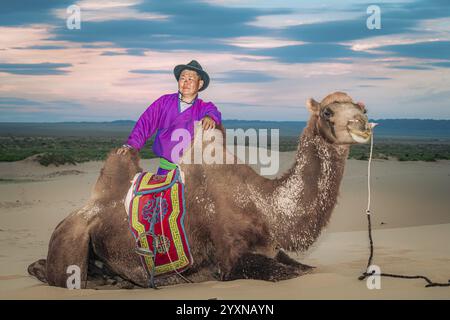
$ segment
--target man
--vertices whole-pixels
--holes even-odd
[[[209,102],[205,102],[198,97],[198,92],[204,90],[208,87],[210,80],[208,75],[197,61],[193,60],[185,65],[177,65],[174,69],[174,75],[178,82],[178,93],[164,95],[151,104],[140,117],[130,134],[126,144],[117,150],[117,154],[124,154],[131,149],[140,150],[151,137],[156,133],[153,149],[154,153],[160,158],[159,168],[157,174],[162,176],[176,167],[171,155],[172,149],[180,141],[172,141],[171,136],[173,131],[177,129],[184,129],[188,130],[192,138],[194,133],[194,121],[201,121],[204,130],[212,129],[221,124],[221,114],[213,103]]]

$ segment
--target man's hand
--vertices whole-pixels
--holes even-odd
[[[117,150],[116,154],[117,153],[119,155],[124,155],[129,152],[132,148],[133,147],[125,145],[121,147]]]
[[[215,129],[216,125],[215,121],[210,117],[208,116],[206,116],[201,120],[202,124],[203,130],[214,129]]]

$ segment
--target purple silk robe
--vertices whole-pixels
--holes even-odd
[[[221,114],[213,103],[204,101],[198,98],[195,101],[192,106],[180,113],[178,93],[164,95],[159,98],[149,106],[139,118],[127,140],[127,144],[138,150],[142,149],[148,139],[149,139],[156,133],[155,140],[152,149],[156,156],[161,157],[173,162],[172,155],[172,150],[174,146],[180,143],[179,141],[171,141],[171,137],[174,130],[183,128],[188,130],[192,139],[194,138],[194,121],[199,121],[207,115],[213,119],[217,125],[221,125]]]

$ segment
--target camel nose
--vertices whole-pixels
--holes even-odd
[[[357,129],[360,131],[365,131],[370,130],[370,126],[367,117],[360,115],[356,115],[353,119],[349,120],[349,124],[356,129]]]

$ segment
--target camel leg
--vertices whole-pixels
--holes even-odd
[[[104,223],[98,223],[91,226],[91,250],[89,256],[89,278],[100,277],[107,280],[108,285],[117,284],[121,286],[130,287],[132,283],[137,287],[141,287],[145,288],[149,286],[149,276],[144,267],[139,256],[135,251],[136,245],[135,241],[130,231],[127,223],[122,217],[116,224],[110,224],[106,229]],[[124,210],[123,215],[127,215]],[[118,214],[122,212],[115,212]]]
[[[108,290],[129,289],[140,288],[132,283],[118,276],[114,276],[116,277],[94,278],[88,277],[88,280],[86,285],[86,289],[103,290]]]
[[[103,290],[114,289],[132,289],[138,287],[134,284],[118,275],[114,274],[106,265],[101,262],[91,259],[89,259],[88,274],[88,280],[86,286],[87,289],[99,289]]]
[[[280,249],[276,255],[275,260],[285,265],[294,267],[298,269],[303,272],[309,271],[315,267],[300,263],[292,258],[282,250]]]
[[[253,253],[246,253],[239,259],[228,276],[223,280],[250,279],[272,281],[276,281],[285,280],[297,277],[304,273],[296,267],[283,264],[273,259],[261,254]]]
[[[87,277],[89,246],[89,230],[86,221],[77,216],[70,216],[57,226],[50,240],[46,266],[46,277],[49,284],[53,286],[66,287],[68,278],[74,279],[77,275],[77,271],[74,271],[74,268],[78,267],[80,271],[79,276],[81,288],[85,288]]]

